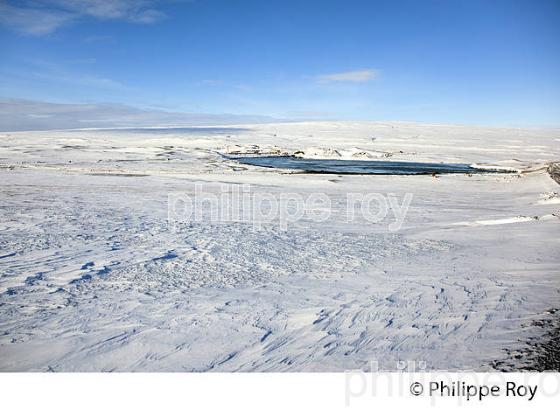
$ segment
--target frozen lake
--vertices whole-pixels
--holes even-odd
[[[503,170],[475,168],[467,164],[407,162],[397,161],[382,161],[327,159],[313,159],[290,156],[250,156],[246,157],[236,157],[235,160],[243,164],[271,168],[290,169],[303,171],[307,173],[342,174],[366,174],[389,175],[415,175],[434,174],[508,172]]]

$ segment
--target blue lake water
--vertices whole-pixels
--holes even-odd
[[[241,157],[231,158],[243,164],[271,168],[298,170],[307,173],[344,174],[365,174],[388,175],[419,175],[423,174],[476,173],[507,172],[502,170],[482,169],[472,167],[467,164],[447,163],[428,163],[414,162],[363,160],[310,159],[287,156],[253,156],[251,157]]]

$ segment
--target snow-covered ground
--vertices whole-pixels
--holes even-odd
[[[560,130],[532,130],[395,123],[312,122],[191,129],[128,129],[0,133],[0,371],[338,371],[370,368],[370,361],[377,361],[380,368],[397,370],[397,361],[424,361],[428,369],[489,370],[491,364],[544,330],[530,325],[552,308],[560,308],[560,187],[545,171],[546,164],[560,159]],[[224,188],[249,184],[252,192],[272,195],[325,193],[331,200],[331,215],[325,223],[305,217],[284,229],[278,224],[194,221],[173,226],[168,225],[168,194],[193,195],[196,185],[218,195]],[[222,156],[231,153],[289,153],[311,158],[341,158],[463,163],[516,169],[520,173],[424,176],[312,175],[241,165]],[[401,201],[410,192],[413,199],[400,230],[390,230],[391,215],[375,224],[359,217],[347,222],[347,193],[393,195]]]

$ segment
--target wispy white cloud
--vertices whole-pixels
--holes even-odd
[[[48,0],[39,3],[33,0],[25,0],[14,2],[0,0],[0,24],[24,34],[37,36],[49,34],[63,26],[87,17],[103,20],[121,20],[139,24],[151,24],[166,18],[166,14],[157,8],[157,3],[153,0]]]
[[[58,64],[47,61],[34,59],[36,60],[29,60],[28,63],[31,69],[29,73],[32,77],[43,79],[51,82],[75,85],[76,86],[91,87],[99,89],[116,90],[120,90],[124,91],[129,88],[119,82],[96,74],[71,71]]]
[[[363,69],[365,70],[360,70],[320,75],[316,77],[317,81],[322,83],[341,82],[367,82],[374,79],[378,76],[378,71],[371,69]]]
[[[113,0],[109,1],[105,0],[49,0],[56,6],[73,12],[79,15],[85,15],[95,17],[101,19],[118,19],[127,20],[131,22],[148,24],[156,22],[166,17],[165,13],[160,11],[155,8],[156,2],[152,0]]]
[[[93,71],[95,62],[94,60],[84,60],[83,64],[78,60],[65,63],[54,62],[38,59],[25,59],[15,67],[5,66],[0,68],[0,93],[3,85],[21,82],[27,83],[27,88],[32,89],[34,84],[44,84],[63,86],[66,90],[71,85],[71,89],[90,90],[98,90],[118,92],[131,92],[133,88],[113,79],[104,76]]]
[[[248,92],[253,90],[253,87],[247,84],[237,84],[233,86],[234,89],[238,91]]]
[[[17,7],[0,1],[0,24],[25,34],[38,36],[48,34],[54,31],[63,25],[68,23],[75,18],[74,14],[59,10],[52,11],[36,8]]]

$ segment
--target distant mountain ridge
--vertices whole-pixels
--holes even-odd
[[[154,126],[223,125],[278,122],[282,122],[287,120],[264,116],[252,115],[193,113],[172,112],[160,110],[145,110],[121,104],[63,104],[20,99],[0,98],[0,131],[26,131],[89,128],[131,127]]]

